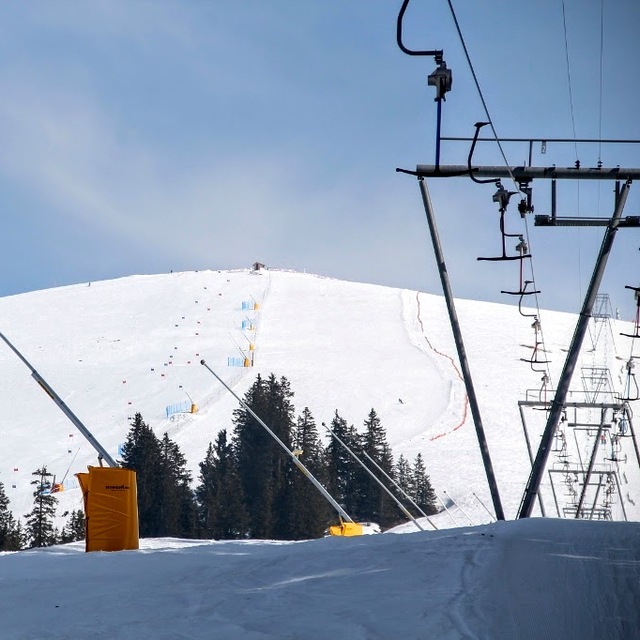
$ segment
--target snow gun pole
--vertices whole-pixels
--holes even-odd
[[[495,516],[491,513],[482,500],[478,497],[476,493],[474,491],[473,495],[488,514],[493,521],[497,521],[496,520]]]
[[[423,517],[425,517],[429,524],[436,530],[438,529],[437,527],[430,519],[427,515],[409,495],[402,489],[400,485],[381,468],[364,450],[363,453],[366,457],[385,477],[388,481],[392,483],[403,496],[410,502]]]
[[[231,340],[232,340],[240,352],[243,357],[244,358],[248,357],[246,355],[240,346],[230,333],[229,332],[229,336]]]
[[[463,514],[469,521],[472,526],[476,525],[467,513],[447,492],[443,490],[443,492],[451,501]]]
[[[346,450],[381,487],[392,499],[406,516],[415,524],[420,531],[424,531],[424,529],[404,506],[379,479],[371,471],[357,456],[329,427],[325,424],[324,426],[329,432]]]
[[[273,438],[284,450],[289,456],[298,468],[312,483],[344,520],[353,523],[354,521],[338,503],[333,498],[322,485],[305,466],[293,453],[287,446],[268,426],[224,381],[207,365],[203,358],[201,363],[236,399],[240,404]]]
[[[32,376],[35,380],[65,415],[84,436],[98,453],[99,460],[103,460],[111,467],[116,467],[120,466],[116,462],[95,438],[92,434],[64,402],[35,369],[9,340],[0,332],[0,337],[18,357],[30,370]]]

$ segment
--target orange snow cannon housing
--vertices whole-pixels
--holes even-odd
[[[132,470],[116,467],[89,467],[87,473],[76,474],[83,493],[85,516],[85,532],[86,552],[132,550],[139,548],[139,536],[136,473]]]

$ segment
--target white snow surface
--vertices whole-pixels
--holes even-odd
[[[640,573],[640,532],[637,524],[535,518],[473,527],[400,535],[385,534],[355,538],[328,538],[304,542],[143,540],[140,551],[84,554],[82,543],[0,555],[0,632],[3,638],[38,639],[85,638],[139,638],[310,639],[341,638],[360,639],[459,639],[631,639],[640,637],[639,581]]]
[[[640,476],[632,457],[619,469],[629,522],[590,522],[547,518],[491,523],[493,510],[443,297],[292,272],[236,270],[163,274],[81,284],[0,299],[0,328],[114,457],[129,428],[130,417],[138,410],[160,437],[165,430],[182,447],[195,479],[207,446],[221,428],[231,429],[236,401],[199,363],[202,358],[242,397],[260,372],[289,378],[298,414],[307,405],[318,423],[331,421],[335,410],[359,428],[372,407],[379,414],[396,457],[402,453],[412,461],[421,452],[437,495],[449,508],[434,516],[435,531],[423,520],[420,533],[411,522],[383,535],[301,542],[141,540],[141,551],[85,554],[81,543],[0,555],[0,637],[9,638],[353,638],[640,638]],[[508,520],[516,515],[530,467],[517,401],[541,395],[541,374],[521,359],[530,358],[534,337],[530,319],[513,306],[458,300],[457,308],[501,499]],[[30,376],[28,368],[1,342],[0,476],[16,516],[27,514],[32,502],[31,472],[43,464],[65,483],[57,513],[83,506],[74,474],[96,463],[96,453]],[[571,314],[543,311],[541,317],[553,383],[557,382],[577,318]],[[629,340],[618,335],[633,332],[630,324],[611,320],[612,331],[600,343],[615,384],[622,385]],[[193,400],[199,412],[166,417],[166,406]],[[254,344],[254,367],[228,367],[228,357],[250,356],[249,345]],[[529,424],[534,451],[544,422],[534,419]],[[548,514],[555,515],[547,478],[542,488]]]

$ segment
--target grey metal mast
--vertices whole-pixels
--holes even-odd
[[[10,341],[0,331],[0,337],[18,357],[30,370],[32,376],[41,387],[65,415],[84,436],[98,453],[99,460],[104,460],[110,467],[117,467],[119,466],[106,450],[95,438],[89,430],[72,411],[36,370]]]
[[[301,472],[307,477],[323,496],[335,509],[342,518],[349,522],[354,522],[348,514],[313,475],[290,449],[248,405],[207,365],[203,358],[200,362],[236,399],[240,404],[271,436],[289,456]]]
[[[446,302],[451,326],[462,371],[465,386],[480,448],[482,458],[496,516],[499,521],[505,519],[486,438],[466,353],[451,287],[437,228],[430,197],[425,179],[420,178],[419,183],[425,210],[430,230],[434,252]]]
[[[380,479],[375,476],[368,467],[364,464],[347,444],[333,431],[325,424],[325,428],[328,430],[332,437],[336,439],[339,443],[364,469],[394,501],[401,510],[416,526],[420,531],[424,531],[423,527],[419,524],[415,518],[381,481]]]

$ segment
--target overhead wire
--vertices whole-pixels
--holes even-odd
[[[569,102],[573,136],[574,140],[574,147],[576,166],[579,162],[578,150],[576,141],[577,137],[575,119],[575,113],[573,95],[573,86],[571,74],[570,56],[569,52],[567,22],[565,1],[561,0],[565,55],[565,60],[567,76]],[[582,296],[582,276],[581,265],[582,261],[581,248],[582,245],[580,229],[578,228],[577,232],[578,238],[577,244],[578,260],[578,288],[580,299]],[[580,200],[580,183],[576,184],[577,194],[577,212],[579,215],[581,211]]]
[[[599,63],[599,109],[598,136],[599,140],[598,151],[598,166],[601,166],[602,162],[602,156],[601,152],[602,148],[602,125],[603,103],[603,70],[604,48],[604,0],[601,0],[600,15],[600,40]]]
[[[604,50],[604,0],[601,0],[600,7],[600,37],[599,60],[599,100],[598,123],[598,157],[597,166],[602,167],[602,127],[603,105],[603,72]],[[600,212],[601,185],[598,181],[597,190],[597,211]]]
[[[578,160],[578,149],[576,141],[577,137],[575,119],[575,114],[573,96],[571,73],[570,61],[567,30],[566,11],[564,0],[561,3],[562,7],[563,29],[565,53],[565,59],[567,75],[570,108],[570,112],[574,142],[575,159]]]
[[[447,0],[462,47],[481,101],[488,121],[499,149],[505,166],[508,170],[515,187],[519,188],[514,176],[502,145],[495,128],[493,121],[491,117],[482,91],[471,59],[453,6],[451,0]]]
[[[502,144],[498,135],[492,119],[486,102],[465,41],[457,16],[451,0],[447,0],[450,11],[469,67],[477,90],[484,109],[487,120],[490,126],[501,155],[503,162],[509,173],[512,181],[517,191],[520,191],[520,186],[515,179],[511,165],[508,161]],[[533,267],[533,257],[529,257],[529,264],[534,290],[537,289],[535,281],[535,275]],[[536,292],[534,296],[538,318],[540,318],[540,307],[538,295]],[[525,215],[525,231],[529,248],[531,246],[527,221]],[[545,353],[547,351],[544,341],[544,334],[540,328],[541,344]],[[549,366],[545,364],[546,374],[551,382]]]

